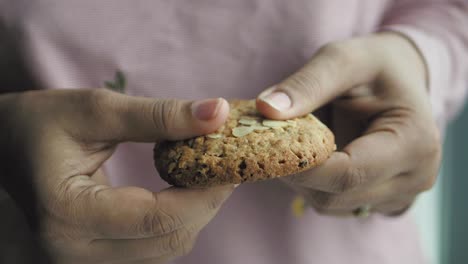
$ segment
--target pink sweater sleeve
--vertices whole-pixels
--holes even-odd
[[[433,113],[442,130],[447,123],[463,106],[468,87],[468,0],[453,1],[447,0],[396,0],[389,7],[382,24],[382,30],[392,30],[405,35],[418,47],[425,60],[429,76],[429,90]]]

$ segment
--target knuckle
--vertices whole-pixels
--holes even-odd
[[[439,160],[441,156],[442,150],[442,145],[440,133],[438,129],[436,128],[435,128],[429,131],[432,131],[428,133],[427,146],[426,154],[427,152],[427,154],[430,158]]]
[[[173,255],[178,257],[180,256],[184,256],[190,253],[193,248],[194,244],[194,240],[196,232],[195,233],[194,228],[188,228],[184,226],[184,227],[181,228],[173,232],[170,236],[167,243],[167,248]]]
[[[153,102],[151,106],[151,110],[153,115],[153,119],[154,125],[157,130],[166,132],[174,130],[176,125],[175,121],[181,108],[181,102],[174,100],[158,100]]]
[[[421,186],[419,191],[422,192],[428,191],[428,190],[432,189],[432,187],[436,184],[437,178],[437,174],[433,174],[435,175],[432,175],[425,180]]]
[[[169,233],[180,228],[181,224],[180,218],[171,215],[161,210],[156,211],[158,212],[149,212],[144,215],[140,228],[139,233],[145,236],[161,235]]]
[[[321,93],[323,92],[323,87],[324,87],[322,78],[317,74],[313,72],[309,72],[305,70],[300,70],[302,71],[297,72],[291,77],[284,81],[279,87],[284,87],[289,89],[293,89],[300,93],[309,100],[315,100],[321,97]]]
[[[212,199],[208,202],[207,207],[208,211],[214,211],[218,209],[218,208],[221,204],[222,203],[220,199]]]
[[[208,200],[207,203],[207,208],[208,212],[210,212],[217,211],[222,205],[228,196],[232,193],[233,189],[224,188],[223,190],[219,190],[219,189],[214,192]]]
[[[342,53],[343,48],[343,42],[335,41],[337,42],[331,42],[326,44],[321,47],[320,48],[318,52],[320,54],[330,55],[335,56]]]
[[[400,205],[399,206],[399,207],[393,210],[386,214],[389,216],[393,217],[397,217],[402,215],[406,213],[412,206],[412,202],[407,202],[407,203]]]
[[[419,154],[419,158],[423,161],[416,168],[422,172],[419,175],[418,186],[416,190],[418,193],[427,191],[431,189],[436,183],[438,175],[442,157],[442,145],[441,136],[439,131],[435,126],[431,129],[427,129],[421,133],[425,136],[422,136],[420,142],[419,140],[421,146]],[[421,179],[420,175],[425,177]]]
[[[214,211],[218,209],[222,204],[224,200],[224,197],[221,195],[214,195],[213,198],[209,199],[208,204],[207,202],[207,207],[208,211]]]
[[[83,114],[86,115],[85,118],[94,118],[96,123],[97,124],[107,122],[106,118],[109,111],[108,107],[115,105],[109,100],[112,100],[113,96],[112,92],[111,92],[106,89],[91,89],[83,92],[83,96],[79,100],[79,106],[85,106],[81,108]]]
[[[345,173],[336,179],[335,188],[334,186],[336,192],[341,193],[348,192],[355,189],[356,188],[361,185],[364,181],[365,175],[365,171],[363,170],[364,169],[351,167],[347,169]]]
[[[290,87],[294,89],[299,89],[304,91],[315,90],[316,90],[322,86],[322,83],[320,78],[317,74],[302,70],[295,73],[292,77],[285,80],[286,81],[279,86],[281,86]],[[315,88],[313,89],[310,88]]]
[[[111,92],[106,89],[91,89],[85,91],[83,100],[89,102],[90,105],[93,106],[98,106],[100,105],[110,96]]]
[[[430,124],[421,122],[415,125],[416,131],[414,134],[414,138],[413,140],[416,146],[415,152],[419,158],[428,161],[439,161],[441,157],[442,149],[442,141],[439,129],[437,127],[434,123]]]
[[[144,236],[152,234],[155,234],[155,225],[161,225],[161,221],[157,215],[153,213],[146,213],[143,218],[141,224],[137,225],[138,229],[138,233]]]
[[[309,200],[313,207],[320,213],[325,213],[330,210],[333,210],[337,208],[339,204],[339,200],[338,195],[330,193],[319,191],[315,191],[313,194],[309,195]]]
[[[338,76],[342,73],[343,65],[350,65],[350,61],[352,61],[348,45],[343,42],[334,42],[325,45],[319,50],[314,58],[304,67],[278,86],[296,90],[307,99],[314,101],[318,98],[322,98],[326,92],[332,81],[329,79],[333,76]]]
[[[328,62],[328,65],[333,67],[337,70],[339,65],[347,65],[353,61],[352,53],[350,52],[350,48],[348,42],[344,41],[333,42],[326,44],[320,48],[318,53],[325,58],[324,62]]]
[[[147,236],[162,235],[170,233],[184,226],[182,219],[178,215],[174,215],[166,212],[160,207],[160,202],[158,197],[156,194],[152,194],[151,199],[148,199],[148,205],[142,205],[142,207],[150,208],[144,213],[141,221],[136,226],[137,231],[140,235]]]

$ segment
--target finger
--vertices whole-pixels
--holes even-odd
[[[171,256],[172,258],[188,254],[193,247],[197,235],[201,228],[200,224],[198,224],[189,228],[181,228],[164,235],[154,237],[137,239],[103,239],[93,240],[89,245],[90,249],[89,251],[92,256],[99,260],[100,259],[109,261],[114,260],[125,262],[133,260],[142,260],[164,258]]]
[[[226,100],[219,98],[196,101],[174,100],[158,99],[130,96],[109,91],[105,89],[96,89],[80,92],[82,102],[80,111],[74,111],[75,117],[72,124],[68,119],[69,126],[76,129],[76,122],[82,122],[85,126],[85,131],[79,130],[81,138],[84,134],[88,140],[105,141],[119,142],[124,141],[153,142],[157,140],[178,140],[212,132],[224,123],[228,115],[229,106]]]
[[[170,263],[168,262],[175,258],[174,257],[169,255],[168,256],[159,258],[154,258],[144,259],[130,262],[132,263],[130,264],[163,264]],[[121,262],[121,264],[126,264],[128,263]],[[120,264],[119,262],[118,264]]]
[[[421,191],[415,182],[420,181],[413,176],[399,176],[366,190],[358,190],[353,192],[338,194],[312,190],[303,188],[296,189],[306,200],[309,205],[315,208],[318,212],[328,214],[349,214],[358,208],[365,206],[370,206],[373,210],[377,210],[388,213],[402,208],[404,206],[398,207],[393,207],[388,210],[382,206],[386,205],[390,205],[394,206],[394,201],[403,202],[400,204],[409,205],[405,201],[412,201],[417,193]]]
[[[401,199],[396,199],[392,201],[384,203],[377,205],[373,208],[373,211],[389,216],[400,216],[408,211],[409,210],[414,201],[414,196],[413,198]]]
[[[398,136],[391,132],[383,130],[364,135],[352,142],[341,151],[333,153],[329,159],[323,164],[310,170],[288,177],[280,178],[291,184],[332,193],[341,193],[350,191],[386,181],[391,177],[399,174],[403,171],[412,166],[411,162],[404,155],[404,148],[402,147]]]
[[[158,236],[170,233],[176,230],[197,224],[203,225],[207,224],[219,209],[222,204],[232,192],[234,186],[224,186],[206,189],[189,189],[169,188],[159,193],[155,193],[135,187],[112,188],[102,185],[95,185],[90,181],[86,183],[71,182],[68,187],[67,197],[61,200],[69,201],[62,206],[66,209],[63,218],[74,219],[81,230],[97,238],[140,238]],[[86,181],[81,179],[76,181]]]
[[[257,107],[260,112],[269,118],[280,119],[286,119],[302,115],[309,113],[322,106],[351,88],[374,80],[379,72],[380,66],[378,58],[373,57],[371,51],[364,46],[366,41],[362,39],[357,39],[340,43],[327,45],[316,53],[309,63],[288,78],[261,93],[257,99]]]
[[[133,264],[165,264],[172,260],[176,257],[181,256],[183,256],[183,254],[176,254],[176,256],[175,256],[172,254],[167,254],[167,255],[155,258],[149,258],[136,260],[131,262]],[[126,264],[128,263],[122,262],[117,263],[120,264]]]
[[[369,206],[372,211],[380,212],[385,214],[389,214],[399,211],[410,204],[414,196],[400,195],[395,190],[385,193],[379,193],[372,191],[362,193],[344,194],[340,195],[321,192],[317,193],[310,193],[306,198],[307,203],[314,208],[320,213],[324,214],[341,215],[352,215],[353,211],[364,206]]]

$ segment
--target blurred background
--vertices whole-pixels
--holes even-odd
[[[431,263],[436,264],[461,264],[468,263],[468,158],[468,107],[465,106],[465,109],[458,117],[448,128],[445,135],[444,155],[443,162],[439,177],[434,189],[421,195],[412,210],[418,223],[419,229],[422,239],[424,249]]]
[[[421,195],[411,210],[418,224],[424,248],[430,264],[463,264],[468,263],[468,169],[468,112],[467,106],[464,111],[448,128],[445,135],[444,159],[438,182],[432,190]],[[0,264],[48,263],[43,252],[40,248],[40,244],[34,240],[22,214],[15,206],[6,194],[0,188]]]

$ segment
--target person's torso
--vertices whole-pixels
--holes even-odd
[[[359,0],[342,1],[338,0],[293,0],[289,1],[277,0],[136,0],[132,1],[116,0],[0,0],[0,21],[7,32],[0,39],[14,38],[15,48],[25,66],[23,70],[30,74],[39,88],[93,88],[103,86],[104,82],[113,79],[116,71],[123,72],[128,82],[126,93],[140,96],[189,99],[206,97],[253,98],[262,90],[289,75],[305,64],[317,49],[326,43],[368,33],[376,30],[389,1]],[[258,264],[293,263],[392,263],[395,258],[401,263],[422,263],[421,255],[415,230],[408,216],[392,219],[375,216],[364,221],[356,219],[340,219],[318,215],[310,209],[302,219],[294,219],[289,210],[289,205],[294,196],[293,192],[276,180],[260,183],[243,185],[238,188],[217,216],[201,234],[196,246],[189,256],[179,259],[176,263],[254,263]],[[158,190],[165,186],[156,174],[152,161],[151,144],[128,144],[120,145],[113,157],[106,164],[106,170],[114,185],[136,185]]]

